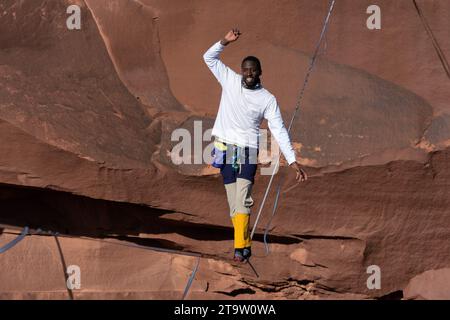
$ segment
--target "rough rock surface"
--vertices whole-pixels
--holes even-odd
[[[113,0],[7,1],[0,3],[0,247],[13,239],[23,226],[60,232],[59,238],[41,234],[31,235],[0,257],[0,298],[106,298],[180,298],[197,258],[186,254],[201,254],[199,269],[188,298],[299,299],[435,298],[450,287],[447,277],[440,272],[450,267],[450,114],[450,83],[417,10],[409,1],[379,1],[383,18],[382,31],[368,31],[365,25],[367,1],[342,0],[337,4],[327,36],[327,48],[314,70],[292,138],[311,179],[296,185],[289,168],[282,166],[275,182],[283,178],[280,202],[269,233],[270,254],[266,257],[262,237],[275,197],[271,193],[254,239],[252,264],[259,277],[249,266],[232,265],[232,230],[220,174],[205,165],[173,165],[170,156],[175,143],[170,134],[178,127],[194,133],[194,122],[201,119],[204,131],[213,124],[220,89],[201,60],[202,53],[231,26],[238,24],[244,32],[242,41],[228,47],[223,59],[236,70],[243,55],[254,54],[263,58],[264,84],[278,97],[286,122],[290,116],[327,8],[327,1],[258,1],[258,10],[250,10],[252,3],[208,1]],[[449,52],[449,5],[438,0],[417,2],[444,54]],[[81,266],[82,288],[69,293],[65,287],[64,264]],[[66,30],[67,5],[79,4],[82,14],[82,30]],[[379,265],[381,272],[381,290],[367,289],[368,266]],[[254,190],[257,210],[270,177],[258,174]],[[443,278],[438,289],[426,283]],[[173,249],[179,253],[155,251],[151,248]]]
[[[419,299],[442,300],[450,300],[450,291],[448,285],[450,282],[450,268],[443,268],[445,269],[433,270],[429,270],[413,278],[405,289],[404,292],[404,299]]]

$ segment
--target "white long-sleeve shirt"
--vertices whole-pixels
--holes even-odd
[[[296,161],[295,152],[293,148],[287,131],[284,125],[276,97],[263,87],[254,90],[248,89],[242,86],[242,76],[236,73],[222,62],[219,57],[224,47],[219,41],[206,51],[203,57],[205,62],[222,87],[222,93],[218,113],[211,134],[226,143],[230,143],[242,146],[246,146],[258,149],[260,123],[261,124],[263,118],[267,119],[270,131],[275,138],[289,165]]]

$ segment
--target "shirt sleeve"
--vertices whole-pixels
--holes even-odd
[[[296,161],[295,152],[293,148],[286,128],[285,128],[279,107],[275,97],[273,97],[270,101],[264,113],[264,118],[268,120],[268,125],[270,130],[272,134],[275,138],[279,146],[289,165]]]
[[[225,47],[219,41],[209,48],[203,56],[203,58],[206,64],[218,81],[222,86],[226,85],[232,78],[236,76],[235,72],[224,64],[219,58],[220,54]]]

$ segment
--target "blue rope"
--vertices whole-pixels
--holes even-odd
[[[188,280],[187,284],[184,291],[182,298],[182,300],[184,300],[188,293],[194,279],[198,269],[200,261],[200,256],[197,261],[197,263],[189,279]]]
[[[22,231],[20,235],[4,246],[0,248],[0,254],[5,252],[13,247],[26,237],[29,231],[29,229],[26,225]]]

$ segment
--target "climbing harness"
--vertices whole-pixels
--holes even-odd
[[[245,155],[245,149],[242,147],[235,144],[228,144],[223,142],[217,139],[214,143],[214,147],[211,154],[213,158],[212,166],[220,169],[224,167],[225,163],[229,162],[232,166],[233,170],[239,173],[241,172],[241,157],[243,152]]]
[[[236,172],[240,173],[241,171],[241,155],[242,149],[240,146],[234,145],[231,147],[233,148],[232,155],[232,167]],[[245,150],[244,148],[244,152],[245,154]]]
[[[332,0],[330,5],[329,10],[323,25],[322,30],[313,55],[310,61],[309,67],[305,77],[304,83],[297,100],[296,106],[287,131],[290,133],[295,118],[298,111],[300,107],[300,103],[303,97],[309,78],[314,66],[324,37],[326,33],[329,22],[330,17],[333,10],[334,6],[336,0]],[[280,155],[278,155],[276,163],[267,187],[262,201],[258,211],[257,217],[254,224],[250,237],[252,240],[263,209],[275,174],[278,170],[279,165],[280,161]],[[281,180],[278,185],[278,189],[273,210],[272,215],[266,227],[266,230],[264,234],[264,242],[266,249],[267,255],[269,251],[267,241],[267,235],[270,224],[275,214],[278,202],[279,194],[280,196]]]
[[[222,169],[226,163],[230,163],[234,171],[241,174],[242,164],[242,156],[245,156],[246,148],[235,144],[228,144],[223,142],[217,139],[214,143],[214,147],[211,153],[213,159],[212,166],[216,168]]]

